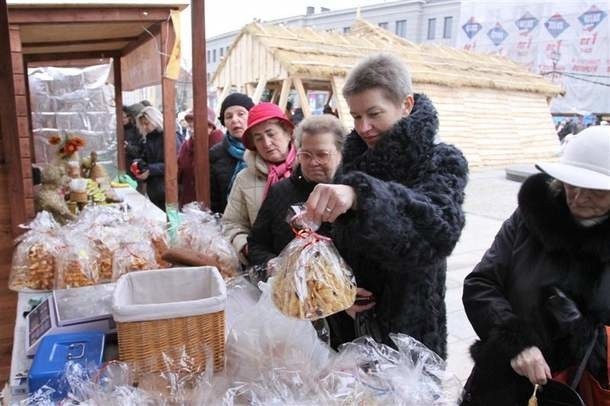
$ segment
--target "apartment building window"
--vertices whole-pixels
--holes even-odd
[[[406,20],[397,20],[395,24],[395,34],[398,36],[405,38],[406,36]]]
[[[447,39],[451,38],[452,34],[452,29],[453,17],[449,16],[444,18],[443,35],[443,39]]]
[[[227,46],[226,48],[226,52],[228,55],[229,50],[229,46]]]
[[[434,40],[435,38],[435,34],[436,18],[429,18],[428,21],[427,40]]]
[[[343,27],[343,33],[347,34],[348,33],[350,32],[351,27]]]
[[[381,22],[377,24],[379,25],[378,26],[383,29],[388,29],[388,23],[386,22]]]
[[[222,58],[224,55],[224,49],[222,46],[219,50],[220,55],[218,55]]]
[[[208,49],[207,52],[207,63],[211,63],[211,50]]]
[[[212,61],[214,64],[217,60],[217,53],[215,48],[212,52]]]

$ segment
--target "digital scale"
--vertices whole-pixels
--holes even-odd
[[[116,326],[112,317],[112,297],[115,287],[115,283],[109,283],[76,288],[55,290],[47,297],[26,316],[25,346],[27,356],[34,356],[43,337],[52,334],[97,331],[107,334],[116,332]]]

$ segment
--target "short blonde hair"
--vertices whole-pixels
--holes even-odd
[[[349,73],[343,88],[343,95],[345,99],[370,89],[380,88],[388,99],[397,105],[401,105],[409,95],[413,95],[411,75],[406,65],[396,56],[389,54],[377,54],[368,57],[359,62]]]
[[[140,111],[137,117],[136,124],[138,129],[141,134],[145,135],[145,131],[140,122],[140,118],[145,118],[157,129],[163,131],[163,116],[161,112],[157,109],[153,107],[146,107]]]

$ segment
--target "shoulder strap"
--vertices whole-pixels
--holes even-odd
[[[582,378],[583,373],[590,358],[593,349],[598,338],[599,332],[599,328],[596,327],[594,330],[593,337],[590,343],[587,348],[586,352],[575,373],[572,381],[570,385],[571,389],[576,389]]]

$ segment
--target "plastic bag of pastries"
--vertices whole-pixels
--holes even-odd
[[[60,226],[47,211],[42,211],[25,228],[30,229],[16,240],[17,244],[13,254],[9,282],[9,289],[16,291],[31,289],[38,290],[49,290],[54,288],[56,265],[55,258],[57,251],[64,243],[59,232]]]
[[[129,224],[133,226],[130,233],[135,233],[141,236],[141,239],[146,239],[150,241],[154,251],[155,262],[157,263],[157,268],[167,268],[171,266],[170,262],[165,261],[162,257],[165,252],[169,247],[167,233],[165,228],[165,224],[153,221],[143,217],[133,217],[129,219]]]
[[[180,224],[177,229],[174,247],[184,250],[189,250],[201,257],[209,258],[209,265],[216,266],[225,279],[237,276],[240,264],[238,256],[230,242],[223,236],[221,224],[218,217],[196,202],[185,205],[181,214]]]
[[[56,276],[56,287],[60,289],[80,287],[97,284],[99,281],[99,256],[98,252],[85,235],[76,233],[67,237],[66,243],[58,252],[56,256],[57,269]]]
[[[158,269],[159,267],[155,259],[155,252],[151,242],[148,240],[141,240],[143,241],[125,242],[121,243],[119,247],[113,252],[113,266],[112,281],[116,281],[124,274],[134,271]]]
[[[302,319],[314,320],[328,316],[351,307],[355,302],[357,288],[352,271],[340,255],[332,242],[329,238],[316,233],[317,226],[303,222],[304,211],[292,218],[292,225],[296,235],[294,239],[284,248],[278,257],[272,260],[275,278],[272,287],[272,295],[273,301],[280,311],[286,315]]]

